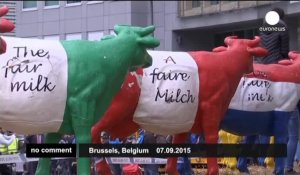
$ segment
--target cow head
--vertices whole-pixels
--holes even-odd
[[[0,32],[3,33],[12,31],[14,28],[15,27],[13,23],[5,19],[0,19]],[[0,54],[5,53],[6,49],[6,43],[1,37],[0,39]],[[7,14],[9,9],[8,8],[7,6],[4,6],[0,8],[0,17],[1,17]]]
[[[285,59],[278,62],[278,64],[283,65],[297,65],[295,64],[299,65],[300,63],[300,52],[296,51],[290,51],[288,55],[289,55],[289,59]]]
[[[152,65],[152,59],[150,55],[148,53],[146,49],[149,48],[154,48],[158,46],[159,44],[159,40],[150,35],[155,30],[154,26],[149,26],[144,28],[142,27],[137,27],[122,25],[116,25],[114,29],[120,40],[120,43],[122,43],[123,38],[125,39],[126,47],[127,52],[131,54],[132,58],[131,66],[130,71],[134,71],[138,68],[141,67],[146,68]],[[120,55],[121,55],[125,53],[121,53]]]
[[[237,56],[240,59],[245,58],[243,59],[249,58],[252,60],[248,60],[252,62],[253,60],[253,56],[264,56],[268,54],[268,51],[265,49],[261,47],[259,47],[260,41],[260,39],[257,35],[253,40],[247,39],[238,39],[237,36],[228,36],[230,37],[226,37],[224,41],[227,47],[222,46],[213,49],[213,52],[233,51]],[[253,64],[246,64],[250,67],[247,68],[247,73],[249,73],[253,71]]]

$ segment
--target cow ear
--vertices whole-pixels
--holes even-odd
[[[290,60],[282,60],[278,62],[278,64],[288,66],[286,65],[291,65],[294,63]]]
[[[222,52],[227,50],[227,47],[221,46],[219,47],[217,47],[212,50],[214,52]]]
[[[261,47],[252,48],[248,47],[247,50],[249,53],[255,56],[262,57],[267,55],[268,54],[268,50],[265,49]]]
[[[107,35],[103,37],[102,36],[101,40],[105,40],[110,39],[116,37],[113,35]]]
[[[160,41],[157,39],[151,36],[146,36],[148,37],[142,37],[137,39],[137,42],[142,45],[148,48],[154,48],[160,45]]]

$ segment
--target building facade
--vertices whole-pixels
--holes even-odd
[[[196,50],[211,50],[212,48],[223,44],[224,37],[230,35],[236,35],[246,38],[251,38],[258,33],[258,29],[261,25],[266,13],[275,7],[280,7],[285,11],[286,15],[285,20],[288,24],[290,36],[290,46],[291,50],[300,50],[300,1],[219,1],[214,0],[210,1],[18,1],[16,9],[17,15],[17,21],[16,34],[18,37],[68,40],[73,39],[99,40],[103,35],[113,34],[113,28],[115,24],[121,24],[141,26],[154,25],[156,28],[154,36],[160,39],[161,43],[157,50],[187,51]]]
[[[5,6],[6,6],[10,9],[9,10],[8,14],[6,14],[5,18],[9,20],[14,23],[16,22],[16,2],[14,1],[0,1],[0,7]],[[7,33],[3,33],[2,35],[9,36],[14,36],[16,35],[15,30],[12,31]]]

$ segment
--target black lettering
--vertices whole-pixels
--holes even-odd
[[[260,99],[258,100],[263,101],[265,101],[265,97],[264,99],[263,94],[260,94]]]
[[[53,91],[56,86],[55,84],[52,88],[48,86],[52,85],[51,84],[51,82],[47,83],[48,82],[48,78],[47,77],[43,77],[45,78],[44,90],[46,93],[47,90],[51,92],[52,91]]]
[[[13,66],[9,65],[9,63],[18,58],[15,57],[13,58],[8,60],[6,64],[5,74],[5,78],[7,78],[8,70],[9,69]]]
[[[11,67],[11,71],[13,74],[18,73],[28,72],[26,73],[36,72],[40,66],[42,66],[41,62],[40,64],[36,65],[35,63],[34,66],[30,69],[28,64],[27,64],[24,66],[20,65],[22,64],[18,64],[16,65]],[[23,70],[22,68],[23,66]]]
[[[159,98],[161,98],[165,97],[166,100],[167,96],[168,91],[167,89],[165,93],[161,95],[160,92],[159,88],[157,88],[157,93],[155,99],[156,102],[159,96]]]
[[[154,83],[154,79],[156,75],[157,77],[157,73],[154,71],[159,69],[158,68],[154,68],[153,71],[153,73],[150,73],[150,77],[152,74],[152,83]]]
[[[251,96],[252,94],[252,101],[256,101],[254,100],[258,101],[259,100],[258,95],[258,93],[254,93],[254,95],[252,92]]]
[[[40,49],[34,53],[34,52],[32,49],[31,52],[32,56],[44,57],[48,55],[49,53],[49,51],[46,52],[42,49]]]
[[[25,50],[22,52],[21,53],[23,53],[23,57],[26,57],[28,52],[27,51],[27,47],[25,46],[21,47],[12,47],[17,49],[17,56],[15,57],[20,57],[20,52],[22,48],[23,49]]]
[[[177,89],[176,94],[176,96],[174,96],[174,91],[169,91],[167,88],[164,93],[161,93],[161,92],[158,87],[157,90],[157,92],[155,97],[155,101],[159,100],[157,99],[159,98],[164,99],[166,103],[170,103],[174,102],[179,103],[190,103],[188,102],[194,103],[196,97],[193,97],[190,90],[187,90],[187,94],[185,93],[182,94],[182,90],[181,89]]]
[[[21,90],[26,91],[35,91],[35,90],[39,92],[42,91],[47,92],[45,91],[50,91],[50,92],[54,90],[56,86],[57,85],[51,86],[52,83],[50,82],[48,82],[48,78],[41,75],[39,75],[37,80],[35,84],[33,81],[33,79],[32,77],[30,82],[22,81],[21,83],[17,81],[18,82],[13,83],[12,81],[11,86],[11,92],[17,91],[15,92],[17,92]],[[43,78],[45,79],[44,84],[42,84],[43,82]]]
[[[159,69],[158,68],[154,68],[152,73],[150,73],[150,76],[152,76],[152,82],[153,84],[155,79],[160,80],[176,80],[181,79],[179,80],[187,81],[190,77],[187,73],[177,72],[172,72],[172,71],[171,69],[169,73],[161,72],[155,72]]]
[[[23,91],[27,91],[29,89],[27,88],[26,87],[26,83],[24,80],[22,83],[18,82],[14,83],[11,83],[11,92],[13,92],[16,86],[16,91],[18,92],[21,88],[22,87],[23,87]]]
[[[169,57],[165,59],[165,63],[168,63],[168,61],[172,61],[175,65],[176,63],[170,55]]]
[[[268,102],[272,102],[274,98],[270,95],[269,95],[267,100]]]

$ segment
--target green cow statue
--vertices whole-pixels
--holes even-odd
[[[114,96],[120,89],[125,78],[129,72],[141,67],[145,68],[151,66],[152,62],[151,56],[147,53],[147,49],[159,46],[159,41],[150,35],[156,29],[152,26],[144,27],[137,27],[121,25],[117,25],[114,29],[117,36],[108,36],[99,41],[86,41],[82,40],[70,41],[59,41],[6,37],[2,37],[7,45],[6,52],[0,56],[0,64],[1,68],[0,79],[0,127],[17,133],[28,134],[38,134],[47,133],[45,139],[45,143],[58,143],[63,134],[75,134],[77,147],[77,151],[80,143],[91,143],[91,128],[105,112],[111,103]],[[40,158],[37,170],[35,175],[50,175],[50,158]],[[90,162],[89,158],[83,158],[79,157],[77,171],[81,175],[90,175]]]

